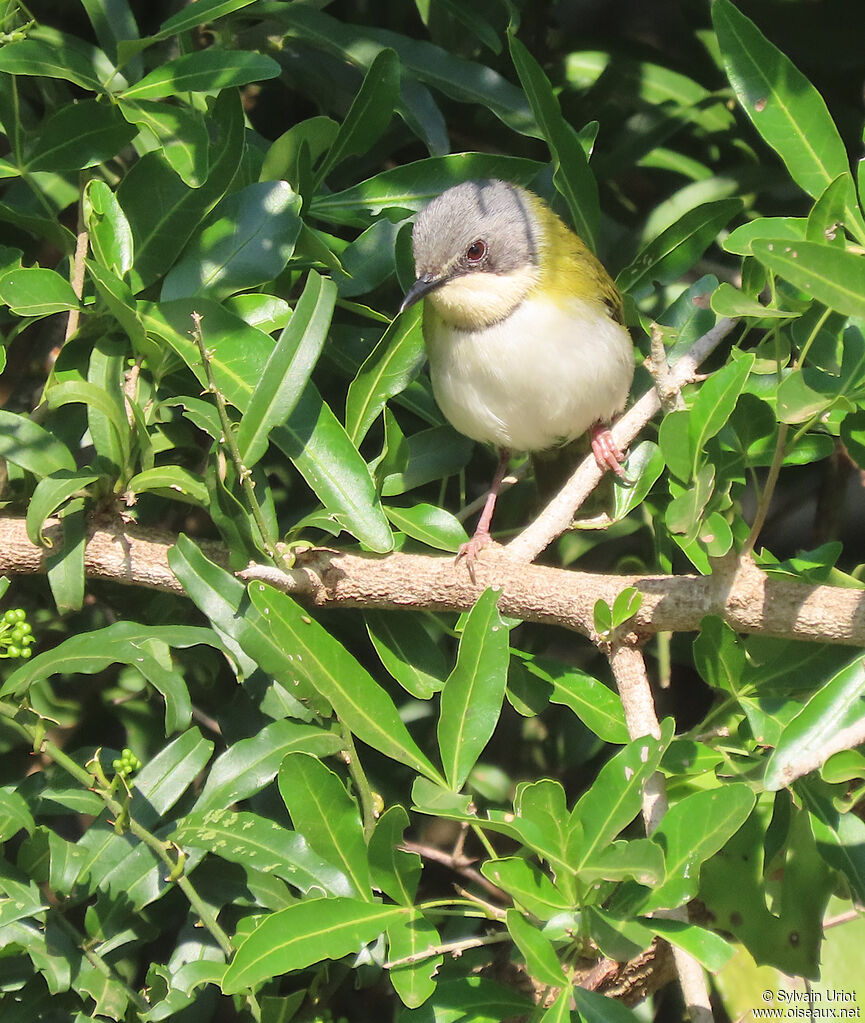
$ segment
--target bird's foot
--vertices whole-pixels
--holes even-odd
[[[461,544],[455,559],[455,564],[464,560],[473,584],[476,584],[475,566],[478,556],[482,550],[491,545],[493,541],[489,530],[483,530],[479,528],[468,542]]]
[[[609,427],[601,423],[596,423],[591,430],[591,447],[597,463],[602,472],[610,470],[621,480],[624,485],[630,485],[634,482],[628,479],[621,464],[624,457],[616,445]]]

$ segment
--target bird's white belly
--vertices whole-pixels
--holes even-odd
[[[626,329],[592,303],[574,299],[566,305],[530,298],[506,319],[476,332],[455,330],[433,315],[426,320],[425,329],[434,394],[444,414],[458,431],[476,440],[515,450],[542,450],[578,437],[598,421],[607,421],[625,405],[633,375],[634,362],[632,341]]]

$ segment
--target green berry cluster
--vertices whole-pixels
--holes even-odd
[[[125,778],[142,767],[142,763],[138,757],[128,748],[124,748],[121,752],[119,759],[113,760],[112,765],[117,775]]]
[[[22,608],[14,608],[6,611],[0,619],[0,658],[29,658],[32,652],[30,646],[35,641],[31,626],[26,619],[26,611]]]

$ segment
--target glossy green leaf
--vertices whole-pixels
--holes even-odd
[[[742,685],[746,659],[744,647],[731,627],[720,616],[706,616],[701,622],[700,633],[694,642],[693,649],[695,666],[705,682],[712,687],[725,690],[735,694]]]
[[[331,146],[316,172],[316,183],[322,183],[333,169],[350,156],[368,152],[388,127],[399,95],[400,79],[399,59],[393,50],[385,48],[378,52],[366,72],[363,82],[348,111]]]
[[[662,753],[672,737],[672,721],[668,720],[664,723],[662,740],[657,740],[649,736],[632,741],[604,765],[592,786],[579,800],[572,813],[570,823],[571,832],[570,843],[573,853],[571,867],[578,873],[626,827],[640,811],[644,784],[657,768]]]
[[[730,783],[718,788],[692,793],[669,808],[650,838],[664,850],[666,874],[664,882],[653,890],[647,902],[641,905],[641,911],[676,908],[695,896],[699,887],[699,876],[702,863],[719,850],[745,821],[754,807],[755,794],[746,784]]]
[[[529,923],[519,910],[509,909],[506,916],[507,929],[524,959],[529,973],[536,982],[545,985],[559,986],[563,982],[564,974],[552,944],[549,939]]]
[[[592,991],[580,986],[574,986],[573,993],[580,1019],[584,1023],[636,1023],[639,1017],[619,1000],[607,996],[597,991]]]
[[[159,148],[168,164],[190,188],[197,188],[207,179],[210,162],[209,153],[209,140],[206,121],[202,112],[186,106],[170,105],[162,101],[144,100],[134,101],[122,100],[118,105],[123,116],[141,132],[143,137]]]
[[[51,547],[51,543],[42,531],[46,519],[53,514],[72,496],[85,489],[100,478],[97,474],[81,471],[60,470],[41,480],[35,489],[27,508],[26,525],[28,537],[33,545]]]
[[[196,0],[195,6],[191,8],[183,8],[172,15],[163,22],[158,33],[152,38],[156,40],[170,37],[204,24],[211,24],[220,18],[250,5],[255,0]]]
[[[602,880],[612,881],[633,880],[642,885],[655,887],[664,879],[664,859],[662,851],[647,839],[632,839],[628,841],[613,841],[607,846],[594,852],[580,868],[579,876],[582,883],[589,884]]]
[[[462,523],[450,513],[435,506],[424,503],[419,503],[407,509],[385,504],[384,511],[392,525],[408,536],[435,549],[456,552],[468,541],[468,536]]]
[[[736,228],[723,240],[723,247],[726,251],[740,255],[752,255],[752,246],[755,241],[765,240],[788,241],[798,242],[804,240],[807,222],[807,218],[785,217],[760,217]]]
[[[854,813],[841,811],[834,805],[833,792],[813,776],[797,782],[797,791],[805,807],[809,810],[814,836],[819,845],[821,854],[830,865],[841,873],[847,881],[858,902],[865,894],[865,823]]]
[[[373,218],[386,211],[397,209],[407,215],[420,209],[448,187],[474,178],[501,177],[520,185],[528,185],[543,165],[523,158],[495,156],[483,153],[460,153],[421,160],[385,171],[333,195],[316,195],[310,203],[310,213],[316,217],[335,223],[367,227]]]
[[[99,264],[118,277],[123,277],[133,264],[133,237],[128,221],[115,195],[104,181],[92,178],[86,185],[83,193],[82,208],[91,246],[95,257]]]
[[[137,292],[166,273],[203,219],[223,196],[235,174],[243,151],[243,113],[237,91],[226,90],[217,97],[208,113],[208,122],[217,136],[211,146],[210,169],[207,179],[199,188],[189,188],[177,174],[166,158],[157,152],[149,153],[137,161],[124,178],[117,190],[117,198],[128,219],[135,242],[135,265],[130,275],[130,284]]]
[[[159,626],[150,627],[133,622],[120,621],[104,628],[75,635],[54,647],[39,654],[23,664],[6,679],[0,695],[20,695],[36,682],[57,673],[72,674],[93,674],[114,663],[144,664],[147,660],[156,661],[148,645],[152,641],[183,648],[200,644],[216,645],[216,637],[210,629],[187,626]]]
[[[200,477],[177,465],[171,465],[163,467],[154,467],[137,474],[129,480],[125,491],[132,494],[147,493],[156,493],[177,500],[187,499],[192,503],[206,508],[209,502],[207,487]]]
[[[394,320],[364,362],[348,389],[346,401],[345,425],[350,438],[355,445],[360,445],[369,428],[382,411],[388,399],[401,392],[420,370],[426,357],[420,325],[420,311],[412,310]]]
[[[688,426],[691,466],[688,475],[680,478],[684,480],[692,478],[697,472],[700,457],[708,440],[715,436],[727,422],[732,414],[754,362],[754,354],[749,352],[735,359],[704,381],[691,408]]]
[[[395,804],[387,809],[378,819],[368,844],[368,857],[371,880],[374,887],[383,892],[396,902],[406,906],[413,905],[422,870],[422,864],[419,854],[403,849],[404,833],[409,826],[409,817],[403,805]]]
[[[367,630],[376,652],[387,671],[412,695],[419,699],[428,699],[444,686],[447,673],[445,658],[440,648],[427,631],[418,616],[407,612],[370,610],[365,613]]]
[[[0,301],[9,306],[12,311],[22,316],[43,316],[55,313],[79,308],[79,302],[71,285],[54,270],[36,267],[18,269],[5,273],[0,280]]]
[[[136,133],[135,128],[129,125],[115,106],[87,99],[75,104],[62,107],[39,126],[37,140],[27,159],[27,170],[32,173],[39,171],[68,171],[91,167],[111,159],[132,140]]]
[[[549,81],[538,63],[525,46],[515,35],[509,34],[509,43],[511,57],[529,101],[534,116],[550,149],[554,170],[554,182],[558,191],[565,197],[575,231],[592,251],[596,248],[598,226],[600,217],[597,184],[589,167],[586,155],[575,131],[562,115],[557,98]]]
[[[222,988],[224,993],[231,994],[255,987],[274,976],[301,969],[327,959],[338,959],[360,949],[379,935],[393,922],[408,915],[407,909],[373,904],[354,899],[340,897],[306,900],[266,917],[241,944],[223,979]]]
[[[161,294],[162,301],[202,294],[218,300],[238,291],[246,290],[278,276],[290,258],[301,224],[299,215],[301,199],[284,181],[254,183],[224,198],[165,278]]]
[[[168,812],[195,781],[210,759],[214,746],[213,741],[203,738],[197,728],[190,728],[168,744],[145,763],[135,776],[132,807],[134,816],[143,826],[150,827]]]
[[[310,847],[306,837],[273,821],[249,812],[239,812],[218,808],[205,813],[194,812],[182,818],[177,829],[171,834],[171,840],[181,846],[204,849],[226,860],[280,877],[304,894],[323,891],[333,896],[350,896],[355,894],[353,887],[346,876],[333,864],[324,859]]]
[[[50,387],[46,393],[47,405],[54,410],[70,404],[84,404],[90,418],[94,412],[104,417],[107,425],[106,432],[111,434],[111,445],[116,456],[115,465],[122,465],[123,457],[115,452],[129,449],[126,442],[129,432],[129,424],[120,408],[104,388],[88,381],[69,380]]]
[[[469,773],[491,737],[499,718],[506,684],[509,653],[508,630],[497,608],[500,591],[490,588],[481,595],[469,614],[461,637],[456,666],[449,676],[442,694],[437,737],[446,776],[451,787],[456,791],[461,789]]]
[[[306,385],[326,339],[336,299],[336,289],[332,282],[311,271],[303,291],[288,324],[282,332],[266,363],[238,429],[237,442],[245,465],[250,468],[265,454],[270,430],[288,419]]]
[[[278,720],[264,726],[256,735],[236,741],[216,759],[209,773],[203,789],[194,806],[194,811],[201,814],[245,799],[264,789],[276,776],[283,759],[291,752],[302,752],[320,756],[336,754],[343,745],[339,736],[318,727],[289,720]]]
[[[664,467],[664,459],[657,445],[651,441],[643,441],[630,451],[624,465],[626,476],[631,482],[631,486],[614,488],[612,520],[617,522],[624,518],[644,501],[655,482],[659,479]]]
[[[747,16],[739,11],[730,0],[715,0],[712,6],[712,17],[728,76],[743,109],[766,141],[781,157],[794,180],[812,197],[817,197],[832,180],[849,168],[844,145],[820,94],[783,53],[768,40]]]
[[[0,791],[0,841],[5,842],[21,830],[25,830],[28,834],[32,834],[36,824],[24,798],[12,787],[4,786]],[[3,900],[0,900],[0,914],[3,909]]]
[[[9,42],[0,49],[0,71],[15,75],[36,76],[66,80],[91,92],[118,91],[126,87],[126,81],[117,71],[102,51],[74,37],[57,31],[46,26],[42,26],[28,38]]]
[[[400,495],[425,484],[457,473],[467,464],[475,444],[448,425],[420,431],[407,439],[408,463],[404,471],[386,475],[382,483],[381,491],[383,496],[388,497]]]
[[[424,952],[435,948],[442,943],[437,929],[422,915],[416,912],[411,915],[392,922],[388,925],[387,932],[389,960],[398,963],[390,967],[389,975],[395,990],[403,1003],[410,1009],[419,1007],[433,994],[437,985],[435,976],[443,961],[442,953],[423,956]],[[417,960],[398,964],[399,959],[409,959],[413,957]]]
[[[816,242],[761,241],[752,245],[754,255],[769,268],[828,307],[850,316],[865,317],[865,257]]]
[[[677,280],[699,260],[720,231],[742,208],[741,199],[732,198],[706,203],[692,209],[648,244],[631,265],[618,275],[616,282],[620,289],[638,299],[650,293],[655,283],[663,285]]]
[[[528,860],[521,857],[507,857],[487,860],[481,864],[481,874],[512,896],[517,903],[533,915],[542,920],[547,920],[573,908],[572,904],[560,893],[548,876]]]
[[[628,743],[628,734],[621,702],[617,694],[595,678],[583,672],[540,658],[533,658],[524,663],[529,672],[552,686],[549,698],[551,703],[567,706],[583,723],[590,730],[605,742],[620,744]]]
[[[333,269],[333,278],[338,287],[341,298],[350,298],[368,294],[385,283],[394,274],[396,262],[396,248],[399,235],[408,226],[403,222],[393,223],[384,218],[379,218],[340,252],[338,259],[330,248],[323,249],[324,237],[308,229],[303,239],[308,243],[310,251],[306,255],[315,255]]]
[[[796,315],[792,311],[766,306],[730,285],[724,282],[712,296],[711,307],[718,315],[732,318],[753,317],[760,319],[776,318],[783,319],[788,319]]]
[[[536,782],[518,784],[514,800],[514,814],[507,830],[518,835],[521,841],[548,862],[555,872],[558,884],[567,900],[575,897],[570,881],[573,872],[568,845],[570,833],[569,815],[564,790],[559,782],[548,779],[542,779]]]
[[[280,766],[278,778],[279,790],[296,830],[304,836],[314,850],[338,867],[351,883],[351,893],[368,901],[372,899],[365,838],[358,805],[337,775],[316,758],[305,753],[288,753]]]
[[[781,737],[767,764],[763,784],[768,791],[775,791],[789,784],[807,768],[814,771],[826,758],[821,752],[830,739],[845,729],[857,726],[865,716],[865,669],[860,656],[853,661],[820,687],[782,732]]]
[[[715,932],[683,921],[658,917],[640,921],[672,944],[683,949],[691,955],[705,968],[716,973],[731,961],[736,951],[734,946]]]
[[[263,54],[238,50],[225,50],[215,46],[207,49],[182,55],[160,65],[124,92],[124,99],[156,99],[189,91],[215,92],[277,77],[281,72],[277,62]]]
[[[249,593],[252,603],[267,620],[283,650],[293,652],[295,670],[322,694],[332,705],[343,723],[360,739],[387,756],[406,764],[434,781],[440,780],[437,772],[412,739],[388,695],[338,641],[301,609],[292,599],[264,583],[251,583]]]
[[[44,557],[46,574],[57,609],[59,614],[82,610],[85,590],[85,550],[87,539],[87,522],[82,499],[74,499],[58,513],[61,519],[62,543],[47,552]]]
[[[0,408],[0,456],[39,477],[43,477],[58,471],[76,471],[75,461],[69,449],[43,427],[24,417]]]

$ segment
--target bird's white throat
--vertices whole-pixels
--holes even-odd
[[[479,329],[503,320],[513,313],[539,278],[537,267],[526,265],[502,274],[486,272],[467,273],[454,277],[428,295],[425,301],[431,304],[441,317],[453,326],[463,329]]]

